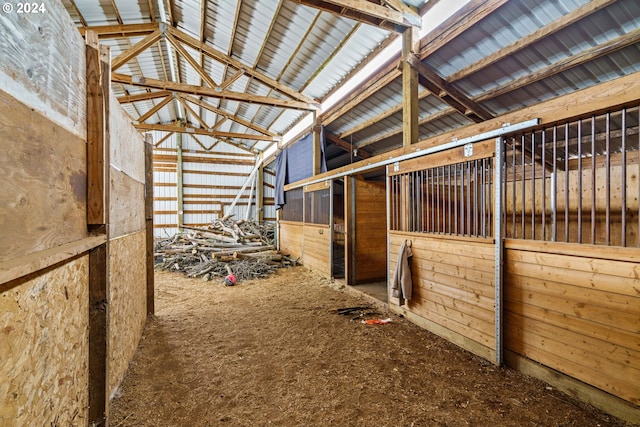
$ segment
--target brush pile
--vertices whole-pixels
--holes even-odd
[[[275,228],[273,224],[262,224],[252,221],[234,221],[229,219],[222,221],[216,221],[206,228],[183,227],[184,231],[170,238],[156,241],[154,246],[155,269],[185,272],[188,277],[201,277],[205,280],[222,279],[228,274],[227,266],[229,266],[238,280],[247,280],[266,277],[279,268],[295,265],[296,261],[275,250],[274,244]]]

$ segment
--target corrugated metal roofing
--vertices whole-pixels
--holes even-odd
[[[428,35],[432,41],[421,56],[423,62],[470,99],[495,116],[619,77],[640,72],[640,3],[634,0],[603,2],[598,8],[569,23],[562,21],[592,8],[597,2],[585,0],[519,0],[506,2],[481,19],[471,23],[461,14],[448,20],[450,25],[463,30],[444,45],[438,44],[438,34]],[[165,16],[172,16],[171,26],[238,62],[248,70],[223,90],[275,99],[293,100],[292,96],[270,86],[253,74],[252,70],[310,98],[324,99],[392,35],[389,31],[286,0],[261,1],[257,2],[216,0],[165,0],[152,3],[152,7],[165,7]],[[344,134],[349,143],[375,154],[396,148],[402,145],[402,79],[395,79],[326,124],[326,131],[335,135]],[[223,132],[256,134],[243,120],[281,136],[307,114],[304,110],[198,95],[203,101],[238,119],[233,121],[195,105],[189,104],[206,124]],[[159,10],[150,10],[147,0],[63,0],[70,14],[79,26],[157,23],[162,15]],[[177,76],[182,83],[200,85],[202,79],[193,67],[163,38],[115,72],[161,80],[172,80],[171,66],[177,66]],[[473,123],[471,119],[436,95],[422,96],[419,104],[420,138],[427,138]],[[218,85],[237,74],[238,64],[219,60],[185,45],[185,49]],[[174,100],[147,119],[146,123],[170,123],[183,118],[185,109]],[[130,37],[116,36],[104,40],[115,57],[146,37],[146,33]],[[134,120],[160,103],[162,98],[123,104]],[[341,162],[352,161],[352,154],[329,143],[330,166],[340,166]],[[149,89],[128,85],[114,84],[114,93],[119,96],[147,93]],[[264,151],[272,141],[235,140],[249,147]],[[473,0],[467,8],[468,12],[491,3]],[[189,126],[201,127],[199,120],[188,112]],[[531,37],[559,23],[558,29],[540,37]],[[381,118],[363,129],[351,130],[377,117]],[[497,56],[491,63],[483,63],[491,55]]]

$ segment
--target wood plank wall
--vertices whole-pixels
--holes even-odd
[[[303,263],[310,269],[326,277],[331,277],[332,273],[332,261],[329,255],[332,242],[332,238],[329,225],[322,225],[305,223],[303,229]]]
[[[301,259],[303,254],[303,247],[304,243],[303,238],[303,223],[299,222],[279,221],[279,238],[278,245],[279,249],[290,256],[295,259]]]
[[[640,268],[637,249],[616,248],[612,249],[584,245],[507,240],[505,244],[504,322],[505,348],[635,404],[640,404],[640,280]]]
[[[487,239],[454,239],[435,236],[431,237],[420,233],[408,233],[389,231],[389,277],[392,278],[396,268],[399,249],[404,240],[411,241],[413,254],[411,267],[413,282],[413,298],[401,309],[396,298],[390,298],[392,310],[408,312],[428,322],[419,322],[439,335],[444,335],[450,340],[472,352],[493,361],[495,354],[495,329],[494,246],[492,241]]]
[[[362,179],[355,179],[355,237],[355,262],[353,266],[355,270],[355,284],[385,280],[387,267],[386,263],[387,253],[386,231],[387,227],[386,220],[386,188],[384,182],[369,182]],[[347,217],[352,213],[346,212]]]

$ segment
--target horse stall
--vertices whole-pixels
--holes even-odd
[[[107,418],[110,397],[116,391],[139,342],[148,312],[153,312],[152,230],[149,196],[151,147],[135,129],[110,90],[109,48],[99,45],[94,35],[81,36],[61,3],[47,4],[47,13],[23,19],[21,14],[4,14],[2,21],[16,30],[6,33],[0,48],[0,140],[4,150],[0,162],[5,187],[0,195],[0,321],[2,357],[0,364],[0,426],[46,425],[99,425]]]
[[[544,123],[494,138],[387,165],[389,220],[389,282],[392,287],[403,245],[411,249],[412,296],[404,300],[390,296],[390,309],[487,360],[506,364],[540,378],[585,401],[632,418],[640,401],[640,206],[640,138],[638,130],[640,111],[637,102],[629,105],[595,111],[564,119],[559,115]]]

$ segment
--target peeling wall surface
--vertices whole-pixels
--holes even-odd
[[[61,426],[86,425],[88,400],[88,293],[88,255],[24,280],[19,285],[0,292],[0,403],[0,425],[7,427],[56,425]]]

